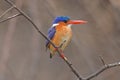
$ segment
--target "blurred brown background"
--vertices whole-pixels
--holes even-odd
[[[71,19],[80,19],[87,20],[89,24],[81,25],[75,25],[72,27],[73,31],[73,37],[71,42],[69,46],[65,49],[65,54],[79,73],[84,77],[85,77],[91,74],[100,68],[102,65],[101,61],[99,60],[99,56],[103,56],[104,59],[106,63],[111,63],[115,62],[120,61],[120,21],[120,0],[11,0],[20,8],[29,16],[30,16],[35,23],[37,25],[38,25],[40,30],[46,34],[48,29],[51,25],[53,19],[57,16],[62,15],[66,15],[71,17]],[[20,17],[10,20],[0,24],[0,80],[77,80],[76,76],[73,74],[63,60],[56,55],[51,60],[49,57],[49,52],[45,50],[45,40],[33,27],[30,22],[25,19],[24,17],[20,16]],[[104,72],[92,80],[120,80],[120,68],[116,67],[109,70],[104,71]],[[11,6],[3,0],[0,0],[0,15],[6,10]],[[14,9],[8,13],[4,18],[6,18],[9,16],[13,15],[18,12]]]

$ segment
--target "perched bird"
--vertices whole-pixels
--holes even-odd
[[[51,28],[49,28],[48,33],[48,37],[55,45],[56,46],[62,50],[63,51],[70,41],[72,36],[72,32],[71,25],[74,24],[84,24],[88,21],[80,20],[69,20],[71,19],[67,16],[58,16],[58,18],[57,16],[53,22],[53,24]],[[56,49],[52,46],[50,42],[47,40],[46,43],[46,48],[48,48],[50,52],[50,58],[52,58],[52,56],[56,53]]]

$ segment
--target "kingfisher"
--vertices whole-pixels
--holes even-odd
[[[72,24],[84,24],[88,21],[80,20],[72,20],[67,16],[59,16],[55,18],[51,27],[49,28],[48,33],[48,37],[47,35],[48,39],[49,39],[53,42],[52,43],[63,51],[70,42],[72,37],[72,29],[71,28]],[[46,44],[46,48],[49,49],[50,53],[50,58],[54,57],[52,56],[57,52],[55,47],[53,47],[53,46],[47,39]]]

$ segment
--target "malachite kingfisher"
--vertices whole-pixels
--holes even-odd
[[[87,23],[87,21],[81,20],[72,20],[67,16],[59,16],[55,18],[51,27],[49,28],[48,33],[48,37],[55,45],[56,46],[62,50],[63,51],[69,43],[71,39],[72,35],[72,29],[71,28],[72,24],[83,24]],[[52,56],[56,53],[56,49],[52,46],[50,42],[47,40],[46,43],[46,48],[48,48],[50,52],[50,58],[52,58]]]

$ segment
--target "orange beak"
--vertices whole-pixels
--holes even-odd
[[[71,24],[86,24],[87,22],[88,21],[80,20],[70,20],[66,23]]]

